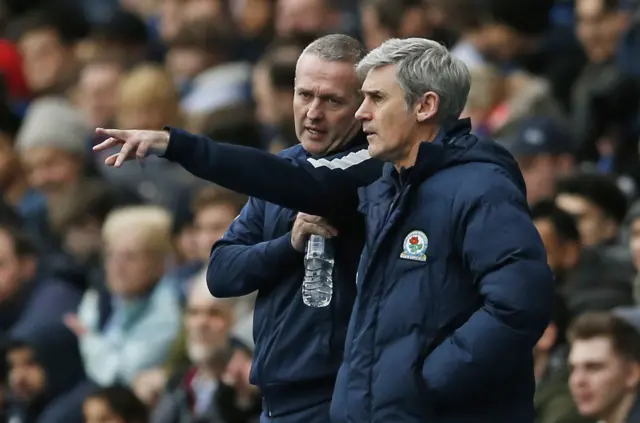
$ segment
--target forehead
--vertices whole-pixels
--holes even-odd
[[[605,10],[604,0],[577,0],[576,5],[576,11],[578,15],[583,16],[597,16],[603,14]]]
[[[389,93],[397,92],[398,91],[403,91],[397,82],[396,73],[396,65],[389,65],[374,69],[373,69],[368,73],[363,83],[362,88],[362,92],[379,91],[383,91]]]
[[[586,213],[591,207],[590,203],[584,198],[580,196],[566,193],[566,194],[563,193],[558,195],[556,199],[556,205],[560,208],[573,215],[578,215]]]
[[[588,363],[601,362],[608,361],[616,356],[613,346],[610,339],[605,337],[595,337],[595,338],[583,340],[577,340],[573,342],[569,358],[569,362],[573,365]]]
[[[319,93],[334,93],[345,94],[356,91],[358,87],[358,81],[353,64],[348,62],[324,60],[315,55],[309,54],[304,54],[300,59],[296,68],[296,78],[295,82],[296,88],[312,90]]]

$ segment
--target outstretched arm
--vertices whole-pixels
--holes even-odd
[[[149,154],[155,154],[177,163],[194,175],[238,192],[289,208],[312,214],[331,218],[340,217],[344,214],[353,214],[357,207],[357,188],[371,183],[379,177],[382,165],[379,161],[370,159],[366,147],[355,148],[343,157],[318,159],[294,160],[273,155],[256,149],[215,142],[203,136],[195,135],[179,129],[170,128],[166,131],[130,131],[98,129],[96,133],[109,136],[108,140],[93,148],[98,151],[122,144],[121,152],[106,159],[105,164],[119,168],[124,161],[136,158],[140,160]]]

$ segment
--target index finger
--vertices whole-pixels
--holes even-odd
[[[97,135],[107,136],[127,141],[126,140],[128,131],[124,130],[114,129],[96,128],[95,132],[96,132]]]

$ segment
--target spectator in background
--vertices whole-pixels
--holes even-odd
[[[581,243],[580,236],[573,216],[556,206],[552,200],[543,200],[531,206],[531,215],[534,223],[541,237],[547,253],[547,262],[554,274],[556,283],[557,292],[562,292],[566,287],[568,277],[579,261],[581,253]]]
[[[145,405],[136,397],[134,393],[127,388],[122,386],[118,385],[99,389],[87,396],[82,406],[84,418],[84,423],[148,423],[148,411]]]
[[[552,319],[534,349],[534,369],[536,381],[536,391],[534,399],[536,411],[536,423],[585,423],[589,421],[579,415],[568,387],[569,369],[566,364],[568,353],[565,334],[570,318],[568,311],[561,296],[556,295],[553,310]]]
[[[77,103],[86,117],[88,124],[99,127],[103,125],[111,124],[115,123],[115,117],[117,112],[118,100],[118,88],[125,69],[123,61],[112,57],[98,56],[85,63],[80,73],[76,93],[76,97]]]
[[[581,44],[588,58],[588,63],[582,70],[573,87],[572,100],[572,111],[574,128],[579,142],[583,143],[587,142],[592,128],[590,120],[594,118],[591,108],[594,94],[600,95],[614,85],[621,78],[621,74],[614,62],[615,57],[622,35],[628,24],[627,17],[621,9],[619,0],[575,0],[575,12],[577,23],[576,31]]]
[[[430,10],[423,0],[367,0],[361,3],[361,24],[365,44],[369,50],[378,47],[381,43],[390,38],[397,38],[420,37],[432,39],[441,43],[450,48],[455,40],[453,33],[434,26],[429,14]]]
[[[44,230],[47,224],[45,198],[28,185],[27,175],[19,157],[19,153],[16,149],[16,143],[17,135],[22,124],[22,119],[12,111],[8,105],[1,103],[0,108],[0,188],[3,200],[16,209],[25,222],[29,230],[34,237],[38,237]]]
[[[295,132],[293,112],[293,105],[295,70],[298,58],[305,46],[293,41],[273,45],[269,48],[254,67],[253,76],[253,94],[257,104],[256,112],[257,118],[263,132],[263,143],[271,152],[275,153],[299,143]]]
[[[225,420],[223,416],[234,413],[222,410],[227,407],[238,408],[248,414],[246,419],[236,421],[247,421],[252,414],[255,419],[259,416],[261,409],[261,400],[259,392],[248,383],[248,373],[243,385],[248,389],[244,392],[233,385],[229,386],[222,380],[233,351],[230,341],[230,332],[234,322],[234,300],[213,298],[209,293],[206,283],[206,278],[201,275],[190,288],[187,303],[187,313],[185,318],[186,338],[186,347],[190,363],[189,368],[172,375],[165,395],[161,398],[152,418],[152,423],[190,423],[216,421],[231,423],[235,422]],[[227,390],[232,391],[232,401],[222,402]]]
[[[628,214],[626,220],[629,227],[629,245],[634,266],[637,272],[637,273],[634,279],[634,290],[633,288],[635,304],[640,306],[640,203],[637,202],[633,205]]]
[[[115,122],[124,127],[131,128],[138,127],[150,129],[158,129],[168,122],[180,123],[181,119],[178,94],[169,76],[162,66],[146,63],[136,66],[123,76],[118,87]],[[144,168],[132,163],[120,172],[115,172],[103,164],[103,160],[110,152],[108,151],[95,157],[98,170],[107,181],[123,190],[135,192],[143,201],[161,205],[169,209],[173,209],[181,191],[190,186],[195,179],[178,167],[156,159],[149,160]]]
[[[626,197],[611,179],[603,175],[587,173],[580,173],[567,176],[557,181],[555,192],[555,201],[558,206],[575,217],[583,244],[590,247],[601,246],[615,246],[619,241],[621,225],[625,217],[628,205]]]
[[[167,57],[167,66],[175,82],[180,83],[182,94],[181,107],[187,120],[210,113],[222,107],[250,102],[251,67],[249,63],[236,60],[232,48],[236,34],[231,26],[223,22],[198,21],[182,28],[171,42]]]
[[[23,60],[24,70],[28,87],[32,94],[38,96],[45,94],[65,95],[72,86],[77,75],[78,67],[75,53],[75,48],[80,40],[88,34],[89,30],[88,23],[81,12],[73,3],[56,0],[52,0],[28,15],[20,22],[18,44]]]
[[[30,423],[82,423],[81,405],[84,395],[91,386],[86,383],[76,340],[63,325],[59,324],[13,336],[8,346],[6,355],[9,368],[9,376],[10,396],[7,413],[9,422]]]
[[[129,65],[149,59],[150,36],[147,26],[140,16],[124,10],[117,9],[108,15],[108,19],[94,24],[88,37],[84,38],[79,47],[78,57],[82,61],[111,56],[121,57],[124,63]]]
[[[340,21],[340,13],[333,0],[277,0],[276,5],[275,25],[276,33],[279,37],[288,37],[302,35],[314,35],[319,36],[334,32],[339,29]]]
[[[580,415],[607,423],[633,423],[640,420],[640,399],[638,395],[640,380],[640,335],[630,323],[609,313],[589,313],[578,317],[569,330],[569,340],[571,348],[569,359],[571,370],[569,385]]]
[[[16,146],[27,177],[30,187],[42,193],[46,200],[49,233],[44,235],[46,242],[55,245],[55,237],[59,236],[58,225],[65,217],[67,210],[65,206],[75,199],[79,189],[90,182],[84,175],[87,151],[86,142],[91,136],[91,130],[78,109],[63,97],[46,96],[32,102],[16,139]]]
[[[100,386],[107,386],[114,383],[130,384],[139,372],[159,365],[167,359],[171,344],[179,331],[180,309],[175,287],[162,280],[171,246],[170,230],[171,218],[166,211],[156,206],[132,206],[112,211],[103,225],[103,239],[105,247],[106,292],[93,288],[85,293],[77,315],[68,315],[64,321],[79,338],[84,365],[89,378]]]
[[[556,182],[559,177],[567,176],[573,172],[576,166],[575,151],[575,145],[572,141],[570,129],[562,123],[549,118],[533,117],[525,120],[518,126],[515,136],[504,140],[505,145],[518,162],[527,186],[527,199],[529,203],[533,204],[540,200],[553,197]]]
[[[39,329],[61,324],[65,314],[73,312],[78,308],[82,294],[81,288],[66,281],[52,278],[42,272],[38,272],[39,267],[43,265],[35,246],[25,234],[18,229],[0,224],[0,329],[4,339],[12,333],[32,332]]]
[[[470,117],[477,133],[500,140],[514,136],[520,126],[531,116],[550,118],[561,120],[563,116],[560,106],[553,97],[548,82],[543,78],[534,76],[524,71],[514,71],[505,76],[495,65],[484,64],[470,69],[472,85],[465,109],[464,115]]]

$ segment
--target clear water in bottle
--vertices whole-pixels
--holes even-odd
[[[305,275],[302,287],[302,296],[304,304],[310,307],[325,307],[329,305],[332,299],[333,287],[332,277],[334,264],[333,252],[330,243],[322,237],[317,235],[312,235],[307,244],[307,248],[305,256]]]

